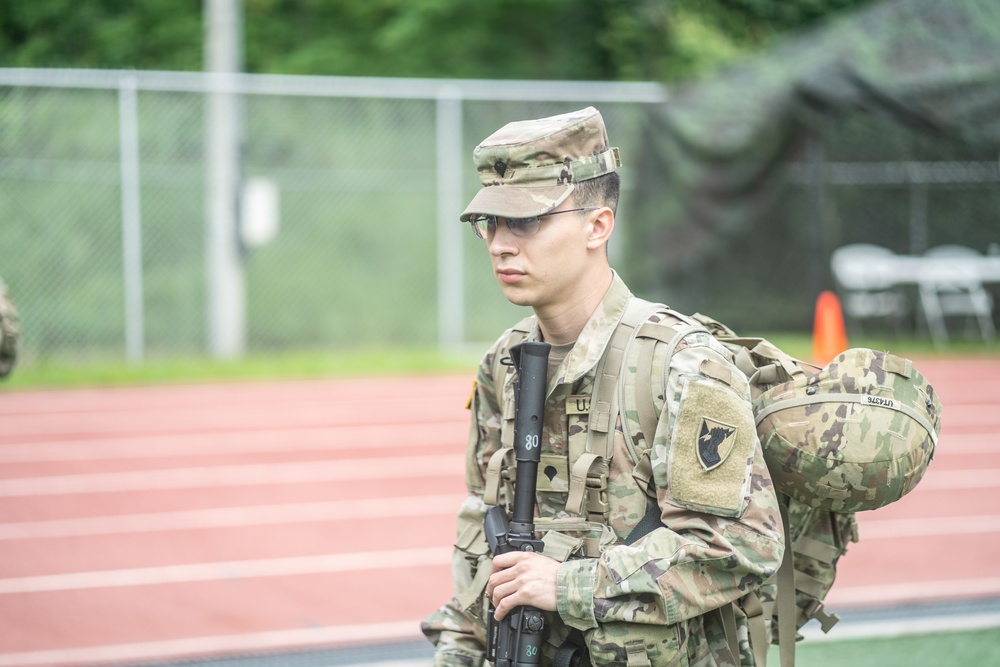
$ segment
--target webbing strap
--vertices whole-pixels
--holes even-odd
[[[742,598],[741,606],[747,618],[751,649],[754,656],[755,667],[766,667],[768,648],[770,643],[767,636],[765,619],[766,615],[762,602],[756,592],[751,592]]]
[[[633,435],[642,437],[647,449],[651,446],[659,418],[652,393],[651,363],[655,347],[655,343],[644,345],[640,348],[635,380],[634,396],[639,422],[640,432]],[[696,331],[705,331],[703,326],[696,323],[682,326],[647,323],[637,330],[636,338],[644,338],[662,342],[668,346],[665,355],[665,364],[669,364],[678,344],[689,334]],[[638,463],[641,459],[640,454],[635,448],[634,438],[626,432],[626,440],[633,462]],[[623,394],[626,383],[620,383]],[[620,401],[625,405],[625,396]]]
[[[593,452],[600,451],[608,460],[613,452],[613,435],[620,408],[618,400],[618,380],[621,374],[626,351],[636,328],[662,307],[632,296],[595,372],[595,383],[593,389],[587,444],[587,451]],[[594,441],[596,433],[601,433],[605,439],[603,448],[598,448]]]
[[[487,477],[484,488],[484,503],[488,505],[497,505],[499,497],[499,490],[502,479],[502,472],[504,468],[513,465],[515,453],[514,449],[505,447],[495,451],[488,462]]]
[[[640,345],[636,368],[636,387],[644,387],[643,391],[636,391],[636,407],[640,425],[656,424],[659,416],[656,411],[651,389],[651,373],[653,356],[655,345]],[[647,322],[637,330],[636,338],[651,338],[669,344],[678,332],[675,328]],[[645,429],[639,435],[643,436],[645,448],[651,447],[654,434]]]
[[[778,411],[820,403],[831,402],[864,404],[869,406],[895,410],[908,416],[922,426],[930,436],[933,445],[937,445],[938,436],[929,420],[912,407],[895,399],[887,400],[887,403],[873,402],[871,394],[848,394],[836,393],[834,394],[818,394],[787,399],[776,402],[766,407],[756,414],[756,424],[758,425],[768,416]]]
[[[823,582],[800,570],[795,570],[794,575],[795,589],[814,598],[821,599],[826,592],[828,587]]]
[[[497,351],[493,364],[494,384],[495,396],[499,402],[503,395],[504,385],[509,367],[504,365],[504,359],[510,347],[512,347],[524,341],[533,329],[533,317],[529,316],[521,320],[511,328],[511,333],[508,338],[506,348]]]
[[[591,470],[600,464],[602,460],[600,456],[592,452],[586,452],[573,465],[570,476],[569,492],[565,508],[568,513],[579,515],[583,515],[584,500],[587,495],[587,478]]]
[[[727,656],[734,665],[740,665],[739,641],[735,615],[735,608],[733,603],[729,603],[717,609],[728,645],[728,650],[731,656]]]
[[[632,296],[595,370],[595,379],[591,396],[591,402],[586,441],[586,452],[572,466],[566,510],[571,513],[582,515],[588,494],[587,478],[590,472],[610,460],[614,450],[614,434],[620,408],[617,391],[618,380],[629,343],[637,326],[654,312],[653,305]],[[604,489],[593,489],[595,493],[603,493]]]
[[[720,342],[741,347],[762,358],[776,362],[788,377],[784,381],[800,375],[806,375],[804,371],[798,365],[804,363],[806,365],[815,367],[814,365],[789,357],[766,339],[760,338],[719,337]],[[753,373],[746,373],[749,377]]]
[[[794,552],[817,560],[826,564],[833,564],[840,553],[836,547],[802,535],[794,541]]]
[[[795,653],[797,609],[795,597],[795,575],[793,561],[793,549],[786,547],[777,576],[777,615],[779,648],[781,667],[794,667],[795,661]],[[789,501],[786,495],[778,493],[781,518],[786,539],[790,534],[790,526],[788,505]]]

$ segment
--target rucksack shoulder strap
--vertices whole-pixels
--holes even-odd
[[[509,349],[527,339],[534,327],[535,316],[529,316],[522,319],[507,332],[506,339],[499,346],[492,362],[492,371],[495,395],[498,401],[502,401],[504,385],[507,373],[510,367],[505,360],[509,357]]]
[[[625,310],[595,370],[595,379],[591,397],[585,454],[575,461],[571,471],[570,490],[566,506],[567,512],[582,515],[587,497],[586,480],[591,473],[607,464],[614,450],[614,434],[621,408],[620,395],[617,389],[629,347],[637,329],[653,315],[661,306],[633,297],[629,299]]]
[[[676,348],[685,337],[694,332],[704,332],[706,328],[696,321],[663,305],[659,305],[652,313],[662,315],[657,321],[646,320],[637,330],[634,338],[636,349],[628,356],[635,359],[634,365],[624,361],[626,368],[619,383],[620,402],[627,414],[635,414],[635,420],[625,420],[623,424],[626,444],[634,465],[640,464],[646,451],[651,447],[659,416],[653,393],[654,356],[657,343],[664,343],[662,365],[657,365],[656,371],[668,367]]]
[[[620,401],[619,382],[627,356],[627,352],[634,338],[648,323],[649,318],[664,307],[632,296],[596,370],[591,413],[591,432],[598,431],[606,437],[606,446],[602,449],[607,458],[613,450],[613,434],[622,403]],[[588,446],[588,450],[593,451],[593,447]]]

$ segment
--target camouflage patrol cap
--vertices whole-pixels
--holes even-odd
[[[530,217],[549,212],[566,200],[574,190],[575,183],[613,172],[620,164],[618,148],[610,147],[602,116],[594,107],[589,107],[575,112],[534,120],[511,122],[492,134],[476,147],[472,155],[483,186],[459,218],[467,222],[473,214],[489,214],[507,217]]]

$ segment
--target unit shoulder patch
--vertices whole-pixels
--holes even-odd
[[[675,504],[699,511],[705,511],[724,516],[739,516],[745,507],[756,439],[753,417],[750,405],[730,388],[714,380],[701,377],[688,377],[683,380],[668,455],[668,492]]]
[[[735,445],[738,427],[712,419],[704,417],[701,423],[701,429],[698,439],[697,456],[704,470],[709,471],[721,465],[727,458]]]

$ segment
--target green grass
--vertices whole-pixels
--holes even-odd
[[[963,357],[1000,357],[1000,344],[996,343],[991,344],[976,340],[954,340],[945,347],[936,347],[929,339],[916,337],[873,337],[859,338],[848,337],[848,347],[865,347],[911,358],[944,357],[952,358]],[[767,334],[752,333],[748,332],[748,336],[764,337],[789,354],[803,360],[810,361],[812,356],[812,337],[808,335],[783,333]]]
[[[133,367],[120,358],[94,357],[74,360],[20,361],[11,376],[0,382],[0,391],[25,388],[98,386],[249,380],[269,380],[326,377],[405,375],[424,373],[472,373],[487,344],[469,346],[466,352],[447,354],[435,348],[375,348],[355,350],[333,350],[254,353],[241,360],[223,361],[196,357],[154,358]],[[870,339],[848,341],[852,347],[864,346],[917,358],[940,357],[1000,357],[1000,346],[973,342],[956,342],[944,350],[937,349],[928,341],[917,339]],[[763,336],[793,356],[809,361],[812,355],[812,337],[802,334],[764,334]]]
[[[1000,627],[982,630],[916,635],[908,635],[899,637],[813,642],[805,641],[798,644],[796,652],[796,667],[959,667],[1000,667]],[[780,658],[776,647],[772,647],[768,657],[768,665],[780,666]]]
[[[406,375],[428,373],[473,373],[480,351],[463,355],[459,354],[449,355],[433,349],[368,349],[347,352],[311,351],[250,355],[240,360],[225,361],[191,357],[149,360],[141,365],[131,365],[120,359],[94,358],[83,361],[55,361],[15,366],[13,373],[0,384],[0,391],[27,388],[102,386],[294,379],[328,377]]]

